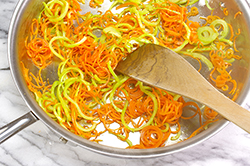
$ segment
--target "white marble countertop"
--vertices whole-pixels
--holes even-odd
[[[146,166],[153,165],[157,166],[164,165],[172,165],[181,166],[185,165],[190,166],[206,166],[211,165],[215,166],[219,165],[232,166],[243,166],[250,165],[250,135],[238,127],[231,123],[220,132],[208,140],[198,145],[183,151],[170,155],[162,157],[150,159],[121,159],[113,158],[97,154],[76,146],[66,145],[60,142],[58,136],[49,130],[42,122],[39,121],[20,132],[0,145],[0,166],[15,166],[19,165],[36,166],[64,166],[73,165],[75,166],[82,165],[100,166],[107,165],[111,166],[116,165],[127,165],[131,166],[138,165],[142,165]],[[0,0],[0,82],[0,126],[4,125],[24,114],[29,111],[29,110],[22,99],[14,84],[11,76],[7,59],[7,44],[8,28],[11,17],[18,0]],[[249,103],[243,107],[250,109],[250,98],[249,100]]]

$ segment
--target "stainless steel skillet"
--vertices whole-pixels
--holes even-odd
[[[8,45],[8,56],[13,79],[21,95],[27,104],[27,105],[31,111],[25,115],[0,129],[0,142],[2,142],[18,131],[39,120],[40,120],[59,135],[67,140],[83,147],[89,150],[105,155],[124,158],[145,158],[161,156],[177,152],[193,146],[211,137],[225,127],[229,123],[225,119],[221,119],[206,130],[191,139],[175,144],[174,144],[161,148],[142,150],[123,149],[99,144],[91,142],[65,130],[51,119],[37,104],[27,87],[22,75],[19,62],[21,57],[25,52],[24,41],[31,25],[32,18],[36,17],[43,8],[42,3],[43,0],[20,0],[17,5],[10,23]],[[214,0],[210,2],[211,6],[216,7],[214,14],[223,16],[220,6],[224,5],[228,8],[229,14],[227,21],[233,25],[234,29],[241,28],[242,35],[238,37],[237,47],[240,51],[243,59],[235,64],[234,65],[233,75],[237,81],[241,83],[241,90],[237,102],[243,106],[244,106],[250,96],[249,90],[250,88],[250,64],[249,66],[250,58],[250,19],[249,6],[246,0]],[[197,5],[201,12],[201,16],[210,14],[210,11],[202,5]],[[53,73],[54,69],[47,71],[47,76],[51,79],[56,79]],[[184,137],[192,132],[193,127],[187,127],[182,137]],[[234,14],[238,11],[242,11],[242,15],[236,19],[234,19]],[[186,126],[197,126],[194,122],[190,121]],[[90,11],[90,8],[83,8],[84,11]]]

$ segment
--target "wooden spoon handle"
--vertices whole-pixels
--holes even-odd
[[[202,97],[203,103],[214,110],[215,110],[221,115],[228,120],[232,122],[243,129],[249,133],[250,133],[250,112],[239,105],[225,96],[221,93],[216,90],[214,91],[208,91],[206,96],[204,96]]]

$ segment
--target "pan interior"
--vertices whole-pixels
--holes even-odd
[[[124,146],[120,141],[114,143],[114,139],[110,138],[108,141],[103,143],[105,145],[100,145],[81,138],[65,130],[52,120],[46,114],[38,105],[35,100],[33,95],[29,91],[22,75],[20,63],[21,59],[29,69],[31,71],[35,73],[39,71],[31,62],[24,59],[26,53],[25,42],[24,42],[30,30],[31,23],[33,18],[38,17],[39,12],[43,9],[42,1],[20,0],[14,13],[10,28],[8,48],[10,65],[13,77],[20,92],[29,107],[37,116],[41,120],[53,130],[67,139],[90,150],[103,154],[120,157],[140,158],[145,157],[153,157],[172,153],[197,144],[212,136],[225,126],[228,122],[222,118],[206,130],[191,139],[175,144],[178,140],[171,142],[168,146],[161,148],[146,150],[139,150],[119,149]],[[209,2],[215,8],[214,13],[222,18],[224,17],[221,7],[226,6],[229,12],[229,16],[225,18],[227,22],[231,23],[234,29],[241,29],[241,34],[237,40],[237,47],[242,57],[241,61],[236,61],[234,65],[232,75],[238,82],[240,86],[240,92],[237,101],[239,104],[244,105],[246,97],[249,95],[249,61],[250,57],[248,54],[250,51],[249,44],[249,27],[250,25],[248,12],[249,8],[245,0],[240,1],[213,0]],[[186,121],[180,121],[181,124],[185,124],[182,130],[182,135],[179,140],[183,140],[189,136],[199,125],[198,119],[194,120]],[[42,73],[44,79],[48,78],[52,81],[57,80],[57,71],[58,63],[55,62],[46,70]],[[86,1],[86,5],[82,6],[82,12],[85,13],[91,11],[94,15],[100,10],[104,13],[110,6],[111,2],[106,0],[100,9],[93,9],[88,6],[89,1]],[[196,6],[199,8],[200,14],[192,19],[199,19],[199,17],[210,15],[211,11],[200,1]],[[235,20],[233,15],[239,11],[243,11],[242,15]],[[188,58],[186,59],[195,66],[197,64],[192,59]],[[204,77],[208,78],[209,76],[205,69],[202,73]],[[115,144],[120,146],[112,147]]]

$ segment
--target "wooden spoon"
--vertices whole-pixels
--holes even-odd
[[[250,112],[228,98],[213,87],[198,71],[183,58],[178,54],[164,47],[157,45],[152,44],[148,44],[139,48],[126,58],[126,60],[119,63],[116,69],[116,71],[120,72],[145,83],[174,93],[182,95],[195,100],[198,102],[202,103],[216,111],[228,120],[234,123],[249,133],[250,133]]]

